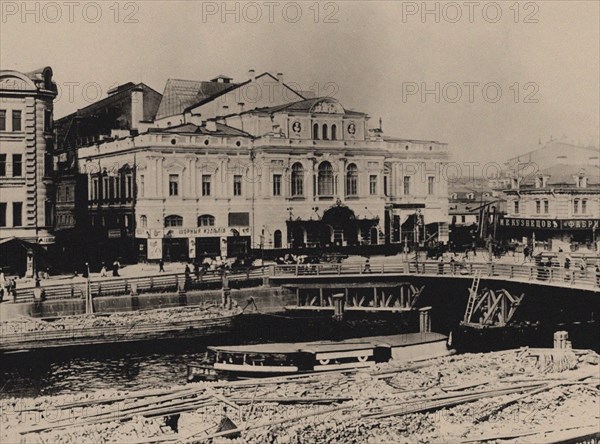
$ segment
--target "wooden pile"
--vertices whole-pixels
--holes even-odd
[[[266,442],[279,435],[300,436],[309,441],[326,442],[333,439],[362,441],[357,434],[366,433],[373,428],[385,428],[391,419],[410,415],[414,424],[416,414],[424,422],[426,413],[473,404],[472,427],[484,424],[504,409],[547,392],[582,386],[599,399],[598,365],[581,365],[577,371],[548,375],[536,370],[535,353],[518,356],[514,352],[438,359],[401,367],[385,364],[367,373],[359,371],[332,372],[217,383],[199,383],[167,389],[155,389],[68,402],[56,407],[62,414],[56,416],[64,420],[42,421],[15,428],[25,442],[33,433],[44,443],[72,435],[71,443],[84,436],[101,436],[105,441],[126,440],[130,442],[206,442],[217,438],[241,436],[247,442]],[[483,363],[496,370],[487,374],[486,379],[473,380],[468,374],[469,368],[476,368]],[[464,373],[464,378],[456,378],[456,374]],[[590,418],[580,418],[588,424]]]

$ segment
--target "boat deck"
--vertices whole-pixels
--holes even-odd
[[[229,353],[245,353],[288,354],[305,352],[312,353],[324,353],[340,351],[361,350],[372,349],[378,346],[382,346],[394,348],[441,341],[445,341],[447,337],[441,334],[432,332],[424,332],[422,333],[413,333],[393,335],[364,337],[365,338],[355,338],[339,341],[322,341],[287,343],[275,343],[229,346],[214,346],[208,347],[211,351]]]

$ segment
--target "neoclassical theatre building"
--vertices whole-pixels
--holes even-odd
[[[273,76],[267,73],[257,76],[251,71],[247,82],[235,83],[224,76],[205,82],[168,81],[156,117],[152,122],[140,122],[136,134],[109,138],[78,149],[79,171],[87,177],[88,213],[90,227],[105,237],[105,242],[132,247],[139,260],[186,260],[211,255],[234,256],[274,249],[303,249],[368,245],[401,245],[447,240],[448,201],[444,167],[450,157],[446,143],[385,137],[381,128],[368,129],[368,115],[347,109],[336,98],[314,97],[287,87],[281,75]],[[132,106],[142,106],[139,96]]]

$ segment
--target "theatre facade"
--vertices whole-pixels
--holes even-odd
[[[241,256],[262,251],[292,249],[298,251],[371,245],[411,245],[447,239],[448,203],[444,167],[448,160],[448,147],[445,143],[385,137],[381,128],[369,129],[367,114],[345,109],[337,100],[330,98],[307,98],[291,90],[280,96],[275,105],[254,104],[252,110],[239,103],[234,113],[229,110],[226,90],[218,98],[206,99],[191,106],[180,115],[164,118],[140,134],[80,148],[78,152],[79,171],[87,178],[90,224],[117,245],[132,247],[138,260],[190,260],[207,256]],[[282,79],[267,75],[283,89]],[[239,87],[233,85],[229,94]],[[257,82],[260,76],[248,82]]]

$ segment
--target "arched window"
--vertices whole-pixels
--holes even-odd
[[[334,123],[331,128],[331,140],[337,140],[337,127]]]
[[[211,215],[202,215],[198,217],[197,222],[198,227],[210,226],[214,226],[215,224],[215,217]]]
[[[166,217],[165,218],[164,223],[165,227],[178,227],[183,226],[183,219],[181,216],[175,215],[171,215]]]
[[[322,131],[322,139],[324,140],[328,140],[328,126],[327,124],[323,124]]]
[[[358,169],[356,164],[352,163],[348,165],[346,175],[346,196],[354,196],[358,195]]]
[[[274,241],[274,248],[282,248],[282,232],[279,230],[275,230],[273,237]]]
[[[303,188],[304,176],[304,171],[303,167],[301,163],[298,162],[293,164],[292,168],[291,179],[291,196],[303,196],[304,192]]]
[[[141,215],[140,218],[140,227],[144,228],[147,227],[147,216],[143,215]]]
[[[333,196],[334,192],[333,181],[333,170],[332,166],[329,162],[325,161],[319,165],[318,172],[318,195],[323,196]]]
[[[319,126],[316,122],[313,126],[313,139],[318,140],[319,138]]]

